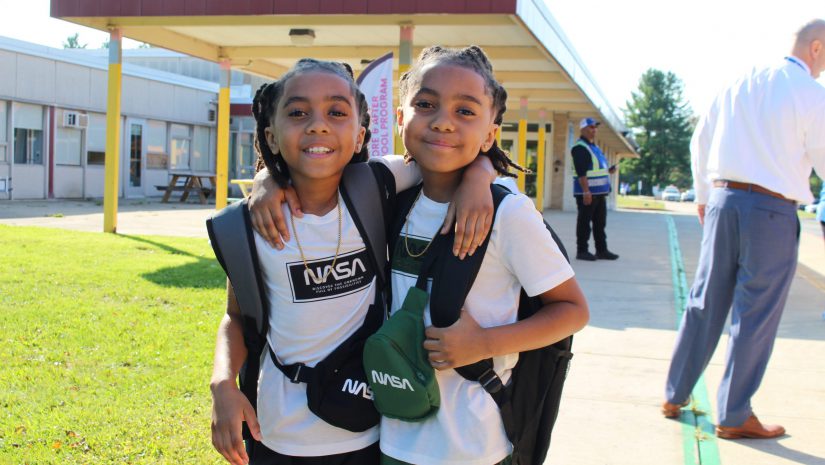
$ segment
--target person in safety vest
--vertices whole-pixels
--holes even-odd
[[[579,125],[581,137],[572,147],[571,152],[573,160],[574,194],[578,209],[576,233],[577,239],[577,251],[576,258],[580,260],[594,261],[598,259],[615,260],[620,256],[609,251],[607,247],[605,230],[607,213],[607,197],[611,190],[609,175],[615,171],[615,166],[608,167],[607,159],[598,146],[594,143],[596,132],[600,122],[590,117],[581,120]],[[591,222],[596,254],[589,253],[588,243],[591,232]]]

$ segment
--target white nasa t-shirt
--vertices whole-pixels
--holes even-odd
[[[270,304],[268,342],[282,364],[303,363],[311,367],[323,359],[362,325],[368,309],[376,297],[375,270],[364,243],[339,193],[342,216],[341,246],[336,260],[335,253],[338,242],[338,213],[337,208],[322,216],[305,214],[303,218],[294,218],[295,231],[289,226],[291,239],[280,252],[271,247],[256,232],[255,237],[262,274]],[[281,454],[293,456],[318,456],[338,454],[362,449],[378,441],[378,427],[357,434],[331,425],[316,417],[307,407],[306,384],[292,382],[273,364],[267,351],[262,364],[257,407],[264,445]],[[312,273],[307,271],[298,248],[297,241],[301,244],[306,262]],[[284,212],[286,219],[290,214],[285,206]]]
[[[375,271],[364,242],[339,192],[338,201],[342,211],[341,245],[337,258],[335,254],[338,241],[338,209],[334,208],[323,216],[304,214],[303,218],[294,218],[295,232],[289,221],[291,215],[285,203],[282,207],[289,228],[291,239],[282,251],[272,248],[258,233],[254,234],[262,275],[270,306],[267,340],[282,364],[302,363],[312,367],[327,356],[362,325],[369,307],[375,300]],[[330,425],[317,417],[307,407],[306,384],[290,382],[273,363],[267,350],[261,365],[257,409],[264,445],[281,454],[293,456],[323,456],[349,452],[365,448],[378,440],[378,426],[358,434]],[[401,155],[388,155],[371,159],[369,163],[380,163],[388,169],[395,181],[397,192],[409,188],[421,179],[417,165],[405,163]],[[308,266],[313,272],[308,274],[298,248],[299,240]],[[332,268],[325,280],[323,271],[328,267]]]
[[[574,276],[574,272],[553,240],[531,200],[522,194],[508,195],[502,200],[492,227],[489,244],[476,279],[466,299],[464,307],[482,328],[510,324],[516,322],[520,290],[523,286],[528,295],[535,296],[553,288]],[[417,465],[490,465],[501,461],[510,454],[512,448],[506,436],[498,407],[492,398],[478,382],[466,380],[454,370],[435,371],[442,403],[435,415],[421,422],[408,422],[386,418],[381,419],[381,451],[390,457]],[[415,286],[423,257],[413,258],[406,251],[407,246],[413,254],[420,253],[439,229],[449,205],[432,201],[422,193],[411,212],[394,248],[391,280],[393,292],[392,312],[397,311],[401,306],[409,288]],[[493,358],[494,369],[505,384],[510,378],[511,371],[518,360],[518,353]],[[428,304],[424,314],[425,326],[432,325]]]

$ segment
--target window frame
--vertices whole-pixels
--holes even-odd
[[[45,143],[44,138],[44,131],[40,129],[20,128],[14,127],[14,136],[15,140],[14,145],[15,152],[12,158],[12,162],[17,165],[40,166],[44,166],[44,156],[43,152]],[[35,131],[40,133],[39,142],[40,140],[40,157],[39,161],[34,161],[34,147],[33,143],[38,139],[34,136]],[[25,142],[22,144],[18,143],[17,138],[17,131],[25,131]],[[25,161],[17,161],[17,153],[18,147],[23,147]]]
[[[193,125],[174,123],[170,123],[168,130],[169,150],[169,170],[191,170],[191,158],[193,138]],[[175,149],[175,141],[187,141],[186,162],[184,165],[175,165]],[[184,137],[174,134],[174,126],[184,127],[187,128],[187,136]]]

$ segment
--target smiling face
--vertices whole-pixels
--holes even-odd
[[[421,68],[420,81],[417,87],[410,90],[404,101],[397,111],[398,124],[406,149],[419,165],[426,179],[427,173],[460,174],[460,170],[472,162],[481,151],[487,151],[495,140],[495,129],[492,100],[483,77],[473,70],[457,65],[436,62]]]
[[[284,89],[275,109],[275,116],[265,131],[267,144],[273,153],[280,153],[289,168],[293,183],[297,185],[310,180],[337,180],[355,153],[361,150],[366,130],[359,124],[359,113],[349,82],[331,73],[322,71],[311,71],[293,76],[284,85]]]

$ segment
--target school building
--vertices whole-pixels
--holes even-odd
[[[80,2],[51,1],[51,16],[110,32],[108,76],[111,90],[106,104],[111,119],[119,117],[119,102],[130,99],[128,88],[119,85],[124,59],[119,49],[123,36],[212,62],[219,66],[214,168],[218,185],[216,207],[225,205],[229,171],[231,101],[229,97],[232,71],[242,71],[267,78],[279,77],[300,57],[347,61],[358,73],[372,61],[390,51],[395,53],[396,77],[409,66],[422,48],[434,44],[459,47],[473,44],[481,46],[491,59],[498,79],[504,84],[510,97],[501,136],[502,144],[521,165],[534,168],[535,176],[519,178],[519,187],[536,198],[537,208],[575,209],[569,149],[578,137],[578,121],[584,117],[594,117],[603,123],[596,140],[612,164],[624,157],[637,157],[635,146],[623,124],[542,0],[410,0],[402,2],[387,0],[95,0]],[[111,170],[105,184],[123,182],[116,165],[121,148],[119,138],[110,136]],[[111,197],[104,198],[104,213],[109,218],[117,213],[113,185]],[[113,221],[108,219],[103,229],[113,230]]]
[[[0,74],[0,199],[103,198],[106,136],[107,50],[56,49],[0,36],[0,64],[6,72]],[[121,139],[119,197],[131,198],[161,196],[171,172],[184,170],[215,172],[218,64],[167,50],[151,48],[124,51],[123,105],[120,120]],[[252,143],[254,124],[249,108],[254,90],[266,79],[235,70],[232,74],[232,108],[229,176],[233,178],[248,178],[254,174],[254,155]],[[239,188],[233,187],[231,195],[240,195]]]

